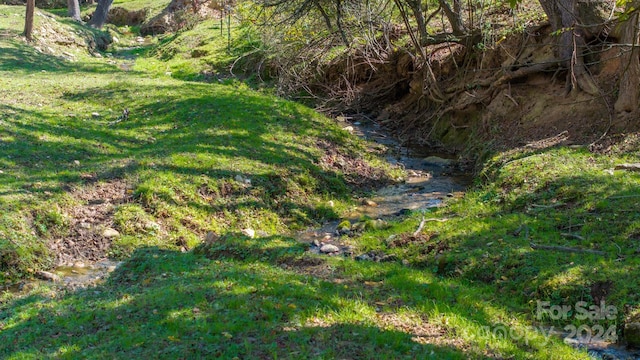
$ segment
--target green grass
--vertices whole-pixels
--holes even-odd
[[[320,160],[326,153],[316,145],[321,141],[331,143],[348,156],[369,158],[373,165],[385,167],[381,161],[365,154],[366,144],[352,136],[325,117],[301,105],[256,92],[240,82],[228,81],[226,85],[189,82],[144,71],[146,63],[155,63],[153,59],[138,59],[140,70],[123,71],[118,67],[131,59],[93,58],[79,48],[52,48],[51,54],[40,53],[19,39],[17,25],[13,15],[5,17],[12,32],[0,44],[4,60],[0,66],[3,77],[0,141],[3,156],[0,160],[0,185],[2,272],[0,279],[8,279],[51,264],[51,255],[46,252],[44,244],[51,239],[65,236],[65,220],[73,207],[83,203],[69,194],[115,178],[128,183],[133,204],[116,206],[114,217],[117,228],[124,235],[115,241],[110,254],[123,257],[140,245],[176,246],[178,242],[192,247],[209,231],[225,232],[249,227],[272,234],[300,228],[328,218],[337,218],[341,209],[352,201],[346,172],[324,166]],[[140,221],[152,221],[160,225],[163,231],[149,231],[138,226]],[[36,208],[54,211],[43,221],[37,219]],[[75,62],[68,61],[55,54],[73,51]],[[131,112],[127,120],[117,121],[126,108]],[[15,8],[3,7],[0,12],[12,15]],[[249,186],[237,178],[250,179]],[[334,200],[335,208],[328,207],[329,200]],[[66,26],[57,24],[62,30],[71,31]],[[49,39],[41,38],[41,43],[50,44]],[[26,258],[22,252],[34,253]]]
[[[381,250],[394,253],[414,266],[447,278],[460,279],[489,286],[499,295],[508,299],[509,306],[518,313],[529,314],[530,321],[564,325],[598,324],[617,327],[620,336],[625,316],[637,312],[639,302],[637,277],[640,263],[636,255],[639,244],[640,215],[636,210],[640,193],[640,174],[626,171],[613,171],[615,164],[637,162],[639,154],[636,135],[631,135],[612,154],[604,155],[592,153],[584,148],[559,147],[536,151],[521,150],[502,153],[489,161],[479,178],[485,180],[461,199],[449,201],[448,206],[428,214],[414,214],[408,219],[383,232],[370,232],[359,239],[363,250]],[[547,317],[537,319],[537,301],[548,301],[556,305],[569,305],[575,311],[575,304],[580,301],[598,305],[601,299],[617,308],[618,316],[611,320],[583,321],[572,316],[555,322]],[[412,232],[424,216],[449,220],[445,222],[428,222],[423,233],[430,235],[421,241],[394,247],[389,235]],[[557,247],[596,251],[603,254],[558,251]],[[531,244],[556,247],[556,250],[532,249]]]
[[[389,358],[452,359],[483,358],[488,356],[526,358],[586,358],[586,354],[581,354],[552,338],[548,340],[529,328],[522,319],[506,312],[497,296],[488,288],[454,280],[443,280],[430,273],[393,264],[358,263],[340,258],[316,258],[303,254],[304,248],[296,241],[276,236],[258,240],[230,235],[210,248],[186,254],[151,248],[140,250],[111,276],[107,283],[96,288],[61,295],[44,286],[37,288],[27,297],[6,299],[0,317],[2,346],[0,352],[7,359],[38,358],[120,358],[126,356],[176,358]],[[489,334],[482,327],[511,329],[523,339],[517,342]],[[309,276],[305,271],[321,268],[330,276]]]
[[[362,158],[391,179],[402,175],[366,152],[368,146],[309,108],[252,89],[244,83],[223,76],[230,59],[259,45],[240,37],[227,54],[225,41],[208,32],[216,24],[205,22],[190,30],[129,49],[135,37],[123,30],[121,44],[109,51],[113,58],[94,58],[81,46],[62,46],[49,42],[50,51],[39,52],[20,39],[22,7],[0,6],[0,77],[0,263],[3,283],[48,267],[53,262],[47,243],[70,234],[73,210],[87,202],[76,195],[115,180],[126,183],[127,201],[115,207],[110,222],[120,233],[110,250],[112,255],[126,260],[106,282],[85,290],[66,291],[47,283],[30,283],[24,292],[0,294],[0,354],[7,359],[74,358],[450,358],[585,359],[589,356],[532,327],[541,323],[561,327],[577,320],[555,321],[535,318],[536,300],[573,305],[578,300],[593,302],[593,284],[613,283],[605,299],[622,312],[637,309],[637,245],[640,222],[636,208],[640,175],[627,172],[606,172],[617,163],[637,161],[639,147],[633,137],[610,155],[597,155],[582,149],[557,148],[502,153],[488,161],[476,187],[460,199],[451,199],[446,207],[427,213],[416,213],[384,230],[368,230],[347,240],[359,252],[374,250],[396,254],[400,261],[388,263],[361,262],[341,257],[319,257],[305,253],[306,246],[286,236],[287,232],[340,215],[353,204],[355,188],[347,181],[355,174],[322,165],[322,142],[333,143],[344,156]],[[530,243],[604,251],[605,256],[530,249]],[[394,241],[414,232],[422,217],[450,220],[426,223],[422,237],[403,243]],[[218,73],[222,81],[198,82],[207,68]],[[200,244],[207,230],[224,235],[215,243]],[[262,232],[255,240],[237,234],[247,226]],[[61,32],[82,30],[74,24],[53,25]],[[189,55],[193,47],[210,51],[200,58]],[[130,72],[119,69],[138,55]],[[131,112],[128,119],[116,122],[125,107]]]

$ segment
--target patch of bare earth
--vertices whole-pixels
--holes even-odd
[[[71,194],[80,201],[80,205],[76,206],[69,210],[68,214],[71,219],[69,232],[65,236],[54,239],[50,242],[49,247],[56,256],[56,262],[57,266],[72,265],[77,262],[95,262],[106,258],[114,236],[107,231],[109,229],[113,230],[113,214],[117,205],[131,201],[131,191],[125,182],[120,179],[110,179],[110,180],[75,189]]]
[[[280,267],[286,270],[290,270],[303,275],[309,275],[313,277],[328,280],[333,279],[337,274],[335,269],[323,259],[316,257],[303,255],[303,257],[294,259],[288,259],[280,264]]]
[[[371,166],[364,158],[348,154],[343,153],[337,145],[325,140],[320,140],[316,145],[325,152],[320,161],[320,165],[324,168],[328,170],[342,173],[348,183],[359,187],[366,190],[377,188],[393,182],[386,172],[382,169]]]

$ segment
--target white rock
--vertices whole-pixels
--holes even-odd
[[[340,251],[340,250],[337,246],[330,244],[325,244],[321,246],[320,251],[320,252],[325,253],[335,253]]]
[[[354,130],[355,129],[351,126],[347,126],[342,129],[349,132],[353,132]]]
[[[120,234],[117,230],[110,228],[108,228],[104,230],[102,235],[106,238],[113,238],[119,236]]]
[[[250,228],[246,228],[241,231],[243,235],[244,235],[250,238],[254,238],[255,236],[255,230],[254,230]]]
[[[38,271],[37,273],[36,271],[36,276],[41,279],[44,280],[53,282],[57,282],[61,281],[61,278],[57,275],[53,273],[45,271]]]

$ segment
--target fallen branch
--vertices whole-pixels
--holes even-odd
[[[640,194],[635,194],[637,195],[632,195],[616,196],[612,196],[607,199],[620,199],[631,198],[640,197]],[[617,211],[621,211],[623,210],[619,210]]]
[[[558,251],[567,252],[582,253],[586,253],[600,255],[605,255],[605,252],[600,251],[596,250],[584,249],[570,247],[558,246],[538,245],[540,244],[530,243],[530,247],[535,250],[545,250]]]
[[[585,241],[586,239],[583,237],[579,235],[571,233],[561,233],[561,236],[568,238],[573,238],[581,241]]]
[[[448,218],[442,219],[434,218],[430,218],[426,219],[423,217],[417,229],[413,234],[413,237],[416,237],[422,230],[426,222],[434,221],[439,222],[445,222],[449,220]]]
[[[625,163],[623,164],[619,164],[614,167],[615,170],[626,170],[631,171],[640,172],[640,163],[636,163],[630,164]]]

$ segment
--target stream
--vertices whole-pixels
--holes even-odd
[[[387,148],[386,159],[389,163],[404,168],[408,174],[404,182],[387,186],[377,191],[369,198],[365,199],[356,207],[343,216],[342,222],[346,219],[352,224],[358,223],[363,217],[382,222],[403,216],[416,211],[427,211],[431,208],[442,206],[447,198],[458,198],[463,196],[465,190],[472,182],[472,176],[459,168],[454,157],[448,154],[436,153],[426,148],[402,145],[395,139],[386,135],[378,125],[372,122],[347,122],[338,118],[344,129]],[[73,266],[58,267],[51,272],[42,272],[37,276],[41,279],[0,287],[0,291],[23,292],[43,281],[54,281],[71,290],[98,284],[118,267],[120,263],[106,259],[92,264],[77,263]],[[350,246],[345,246],[341,241],[340,220],[325,222],[321,227],[300,232],[294,236],[300,241],[311,244],[309,251],[315,253],[324,253],[328,255],[352,255]],[[614,343],[602,342],[592,342],[577,338],[568,338],[566,333],[548,331],[551,336],[562,338],[564,342],[576,348],[585,349],[593,359],[640,359],[640,352]],[[365,260],[386,261],[365,254],[356,256],[356,260]],[[332,251],[323,251],[325,245],[329,245]]]
[[[385,146],[388,150],[385,156],[387,161],[406,170],[407,176],[404,182],[387,186],[377,191],[369,199],[364,199],[360,205],[343,215],[343,220],[347,220],[356,226],[362,217],[372,219],[373,224],[384,224],[384,221],[406,215],[411,212],[422,211],[441,206],[447,198],[458,198],[463,196],[465,189],[472,183],[472,176],[459,169],[454,156],[449,154],[435,153],[430,149],[414,146],[408,147],[401,145],[395,138],[385,135],[385,131],[373,122],[359,122],[347,123],[339,120],[344,129],[370,141]],[[329,244],[333,250],[338,249],[334,254],[350,253],[350,247],[341,244],[340,237],[343,232],[339,228],[342,221],[332,221],[324,224],[319,228],[308,230],[297,234],[298,240],[312,244],[310,252],[320,253],[323,246]]]

